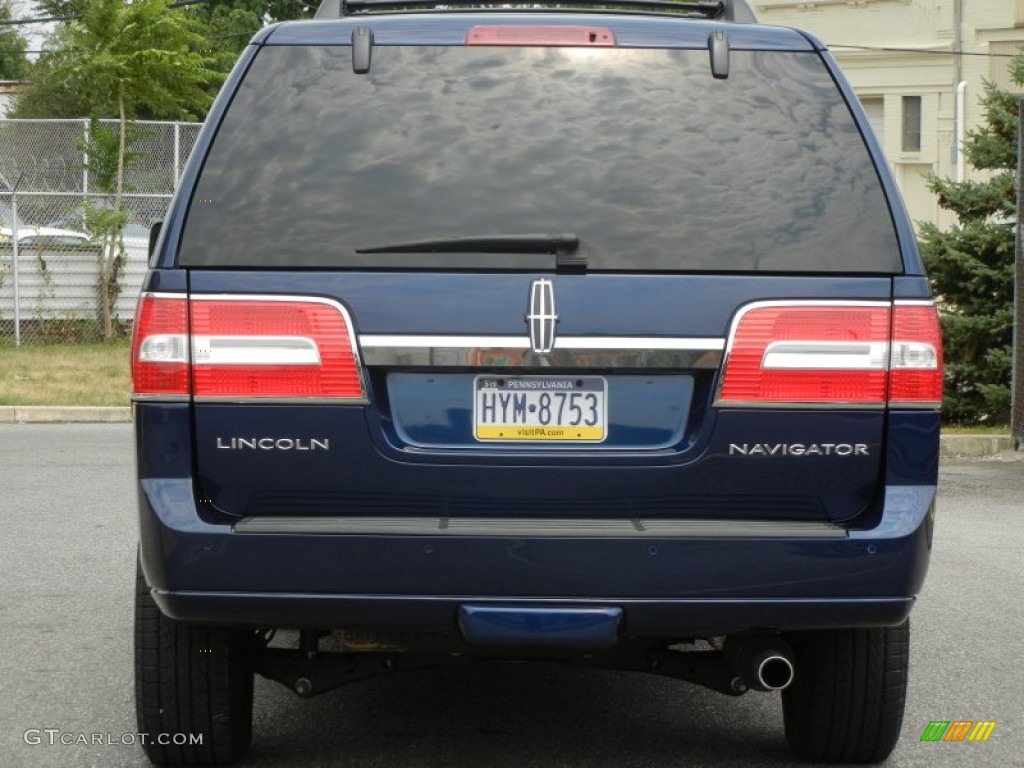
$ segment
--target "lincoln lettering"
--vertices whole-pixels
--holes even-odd
[[[287,438],[257,437],[247,438],[237,437],[225,438],[218,436],[216,440],[216,448],[226,450],[260,450],[269,451],[273,450],[286,451],[329,451],[329,439],[299,438]]]
[[[740,444],[731,443],[729,447],[729,455],[754,456],[770,457],[775,456],[791,456],[795,457],[810,456],[869,456],[868,444],[831,443],[794,444],[767,444],[763,443],[751,444],[746,443]]]

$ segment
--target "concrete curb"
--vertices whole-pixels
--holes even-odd
[[[51,406],[0,406],[0,423],[122,423],[131,421],[131,407]]]
[[[982,457],[1014,452],[1013,439],[1009,436],[987,435],[942,435],[940,439],[940,454],[942,458],[965,457]]]
[[[30,406],[0,406],[0,423],[126,423],[132,420],[131,407]],[[967,457],[982,457],[1013,453],[1013,440],[1009,436],[987,435],[942,435],[940,451],[943,458]]]

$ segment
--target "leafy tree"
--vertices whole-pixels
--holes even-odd
[[[205,86],[208,103],[215,96],[221,82],[253,34],[267,23],[312,15],[312,11],[296,0],[210,0],[203,3],[172,9],[190,21],[191,28],[205,39],[199,49],[209,57],[208,67],[222,76],[210,80]],[[73,49],[74,44],[69,38],[69,23],[62,23],[45,45],[47,51],[40,56],[33,69],[30,86],[17,100],[11,115],[20,118],[80,118],[84,116],[117,117],[117,112],[113,104],[101,105],[90,103],[89,96],[76,89],[65,77],[65,61],[69,56],[90,54]],[[40,0],[36,4],[40,13],[56,17],[80,16],[95,5],[95,0]],[[176,104],[138,104],[134,116],[139,119],[177,119],[179,110]],[[200,119],[206,118],[204,109],[195,114]]]
[[[227,73],[253,34],[265,24],[313,16],[313,10],[298,0],[210,0],[191,9],[207,37],[209,51],[216,61],[215,68],[222,72]]]
[[[206,49],[214,60],[213,68],[225,74],[229,72],[242,50],[248,43],[253,34],[263,26],[263,18],[258,9],[220,2],[197,7],[192,12],[207,38],[207,45]]]
[[[242,10],[252,13],[255,18],[264,20],[269,23],[306,17],[312,14],[309,6],[298,0],[209,0],[209,2],[193,6],[193,10],[201,8],[232,10]],[[90,0],[36,0],[35,5],[43,15],[58,17],[81,14]],[[250,31],[258,29],[258,25]]]
[[[313,13],[312,7],[299,0],[211,0],[190,6],[186,10],[206,39],[206,50],[214,59],[212,67],[223,74],[227,73],[253,34],[265,24],[295,19],[311,17]],[[83,113],[75,110],[75,98],[62,81],[46,77],[48,58],[45,54],[40,60],[41,72],[32,91],[19,102],[17,117],[80,117]],[[37,0],[36,5],[40,12],[55,17],[64,17],[81,14],[91,0]],[[166,115],[141,115],[161,119]]]
[[[135,0],[128,5],[121,0],[83,0],[81,19],[69,22],[60,32],[63,54],[54,56],[49,74],[66,82],[72,93],[81,94],[91,106],[93,118],[112,112],[119,118],[117,131],[105,130],[94,121],[89,142],[84,145],[88,165],[94,172],[98,187],[112,195],[112,205],[104,210],[86,210],[86,222],[100,247],[98,293],[99,314],[105,339],[113,336],[111,311],[118,294],[120,271],[124,261],[123,231],[126,219],[122,204],[125,163],[131,159],[130,146],[133,134],[129,121],[143,111],[157,112],[173,119],[191,119],[204,112],[210,103],[208,84],[218,78],[194,21],[181,9],[169,9],[170,0]]]
[[[946,375],[943,414],[948,423],[1009,422],[1013,301],[1014,245],[1016,210],[1015,179],[1017,159],[1018,93],[1007,92],[987,82],[983,99],[985,124],[967,134],[964,150],[967,161],[975,168],[990,172],[986,180],[961,182],[931,177],[930,187],[938,196],[940,206],[955,213],[959,223],[943,231],[930,223],[922,224],[920,232],[922,253],[934,291],[940,302],[946,362]],[[1017,86],[1024,86],[1024,57],[1014,58],[1010,71]]]
[[[27,40],[17,31],[17,27],[0,28],[0,80],[22,80],[26,78],[29,72],[29,64],[25,54],[27,47]],[[0,21],[7,21],[13,19],[10,3],[6,1],[0,2]]]
[[[72,88],[63,77],[61,63],[71,55],[63,41],[66,31],[65,24],[61,27],[47,38],[46,51],[36,61],[29,76],[29,87],[15,98],[10,114],[13,118],[81,118],[99,112],[90,105],[88,95]],[[113,112],[101,116],[114,117]]]

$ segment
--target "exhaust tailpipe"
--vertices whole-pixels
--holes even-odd
[[[766,692],[784,690],[792,683],[795,673],[792,651],[787,643],[776,635],[731,636],[727,638],[723,650],[726,663],[749,689]]]
[[[792,682],[794,677],[794,669],[793,664],[789,657],[773,651],[764,650],[755,654],[751,661],[755,678],[758,684],[755,688],[766,691],[774,691],[786,689]]]

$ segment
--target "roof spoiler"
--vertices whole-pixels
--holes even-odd
[[[531,10],[539,5],[566,6],[584,9],[588,7],[603,10],[618,7],[624,10],[630,9],[671,12],[692,12],[706,18],[738,23],[757,23],[756,18],[747,0],[697,0],[689,3],[684,0],[619,0],[608,5],[603,4],[598,0],[550,0],[542,3],[531,2],[525,5],[524,10]],[[445,9],[456,7],[479,7],[485,4],[485,0],[322,0],[315,14],[315,19],[334,19],[357,13],[367,13],[375,11],[430,10],[442,5]],[[516,11],[515,7],[501,10]]]

